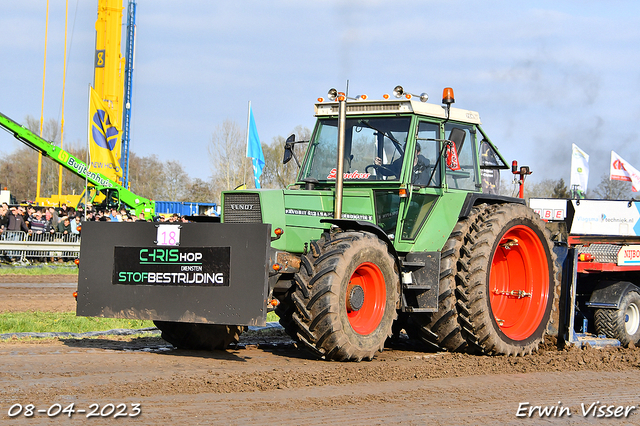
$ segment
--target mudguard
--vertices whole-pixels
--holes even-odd
[[[264,325],[266,321],[268,288],[267,279],[267,255],[270,244],[270,224],[184,223],[180,224],[87,222],[82,225],[77,304],[77,315],[86,316],[239,325]]]
[[[354,220],[350,219],[342,219],[328,218],[319,220],[322,223],[329,223],[337,226],[345,230],[359,230],[369,232],[375,235],[387,244],[392,255],[398,260],[398,255],[392,242],[382,228],[375,224],[367,221]]]
[[[613,309],[617,309],[620,305],[622,299],[628,292],[633,291],[640,293],[640,289],[632,283],[627,281],[604,281],[599,284],[597,289],[592,292],[589,302],[586,305],[593,308]]]

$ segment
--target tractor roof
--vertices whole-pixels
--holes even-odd
[[[403,100],[395,99],[393,100],[351,100],[347,102],[347,116],[354,116],[368,114],[413,113],[419,115],[442,119],[446,119],[446,110],[444,106],[428,103],[410,100]],[[449,118],[452,120],[476,124],[481,124],[480,118],[478,112],[456,108],[450,108]],[[338,113],[338,101],[315,103],[315,116],[319,117],[326,116],[336,116]]]

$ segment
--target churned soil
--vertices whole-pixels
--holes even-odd
[[[8,274],[0,275],[0,283],[73,283],[73,282],[77,283],[77,275],[73,274],[65,274],[43,275]]]
[[[0,275],[0,312],[42,311],[49,312],[66,312],[75,311],[76,303],[73,294],[77,285],[77,275]]]
[[[556,420],[570,424],[596,424],[607,420],[598,417],[598,407],[623,407],[618,424],[640,424],[640,385],[637,379],[640,369],[640,348],[559,348],[551,340],[535,354],[523,357],[496,357],[429,352],[405,339],[390,345],[371,362],[343,363],[316,360],[297,348],[280,328],[243,333],[240,344],[225,351],[208,352],[177,350],[162,340],[157,333],[131,337],[65,338],[38,340],[0,339],[0,420],[12,419],[15,424],[40,424],[60,407],[67,407],[73,403],[75,410],[90,410],[91,404],[98,404],[102,412],[90,421],[96,424],[112,424],[114,414],[109,414],[112,403],[128,415],[136,412],[133,404],[140,404],[141,413],[125,421],[143,424],[173,422],[180,424],[340,424],[535,424]],[[16,310],[74,311],[73,288],[61,280],[58,288],[50,281],[40,286],[0,283],[0,311]],[[60,421],[85,423],[87,413],[58,414]],[[33,418],[15,412],[29,403],[35,406]],[[539,409],[533,407],[550,410],[541,417]]]

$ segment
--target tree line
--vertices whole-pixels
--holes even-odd
[[[602,175],[599,183],[593,188],[587,190],[586,199],[626,200],[633,200],[636,194],[632,192],[632,186],[630,182],[613,180],[610,179],[608,174]],[[562,178],[556,180],[552,179],[544,179],[537,182],[535,181],[525,180],[525,198],[551,198],[568,199],[572,198],[571,190]],[[505,179],[501,179],[501,195],[518,196],[518,187]]]
[[[220,202],[220,192],[245,185],[249,188],[255,188],[251,159],[246,157],[246,130],[235,121],[227,119],[214,128],[207,147],[212,167],[210,177],[206,180],[190,177],[178,160],[161,161],[156,155],[142,156],[130,152],[129,169],[130,189],[137,194],[153,200],[202,202]],[[38,153],[25,145],[0,158],[0,187],[7,187],[19,202],[35,201],[38,160]],[[265,165],[261,179],[261,188],[284,188],[295,181],[298,170],[295,160],[282,164],[286,136],[275,136],[270,144],[262,143]],[[544,179],[539,182],[528,180],[525,185],[525,198],[571,198],[571,192],[563,179]],[[588,191],[587,198],[597,199],[628,200],[633,199],[630,182],[612,181],[605,173],[597,185]],[[43,157],[42,162],[40,196],[47,197],[58,192],[58,181],[59,165],[53,161]],[[84,180],[64,169],[61,194],[80,194],[84,188]],[[60,125],[56,120],[50,119],[43,123],[43,138],[60,146]],[[87,145],[79,142],[65,144],[63,148],[81,159],[87,158]],[[500,193],[504,195],[517,196],[517,187],[502,176]],[[297,141],[310,139],[311,129],[298,125],[292,131]],[[35,133],[39,133],[39,120],[27,115],[24,125]],[[301,160],[307,144],[296,145],[296,154]]]
[[[155,200],[203,202],[219,202],[221,191],[231,190],[245,184],[247,188],[255,188],[251,159],[246,157],[246,132],[236,121],[226,120],[216,127],[208,143],[208,153],[210,157],[212,168],[210,177],[206,180],[190,177],[178,160],[161,161],[157,155],[140,156],[130,150],[129,167],[130,190],[141,196]],[[0,158],[0,186],[9,189],[18,202],[25,203],[33,202],[36,198],[36,184],[39,153],[28,146],[24,145]],[[285,188],[287,184],[294,182],[298,169],[295,163],[282,164],[285,137],[277,136],[268,144],[262,143],[265,165],[261,179],[261,188]],[[59,171],[60,166],[55,162],[43,156],[41,166],[40,196],[45,198],[58,193]],[[85,181],[63,168],[61,194],[79,194],[84,190]],[[50,119],[43,123],[43,138],[60,147],[60,125],[56,120]],[[65,142],[63,149],[84,160],[87,155],[87,145],[78,141],[70,143]],[[293,131],[296,135],[296,140],[308,140],[311,132],[307,127],[297,126]],[[39,120],[27,115],[24,126],[39,135]],[[304,149],[297,146],[297,156],[302,157]]]

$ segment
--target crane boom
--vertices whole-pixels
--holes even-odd
[[[127,11],[127,34],[125,58],[126,58],[125,70],[124,91],[123,122],[122,145],[123,184],[126,187],[128,187],[129,175],[129,155],[130,133],[131,109],[134,60],[135,26],[136,4],[135,0],[129,0]]]
[[[139,196],[100,173],[89,171],[86,163],[70,153],[62,149],[51,142],[47,141],[0,112],[0,126],[26,145],[48,157],[76,175],[86,180],[91,184],[92,196],[88,201],[95,202],[100,193],[104,195],[105,207],[124,205],[138,216],[143,212],[147,219],[155,214],[155,202],[146,198]]]

